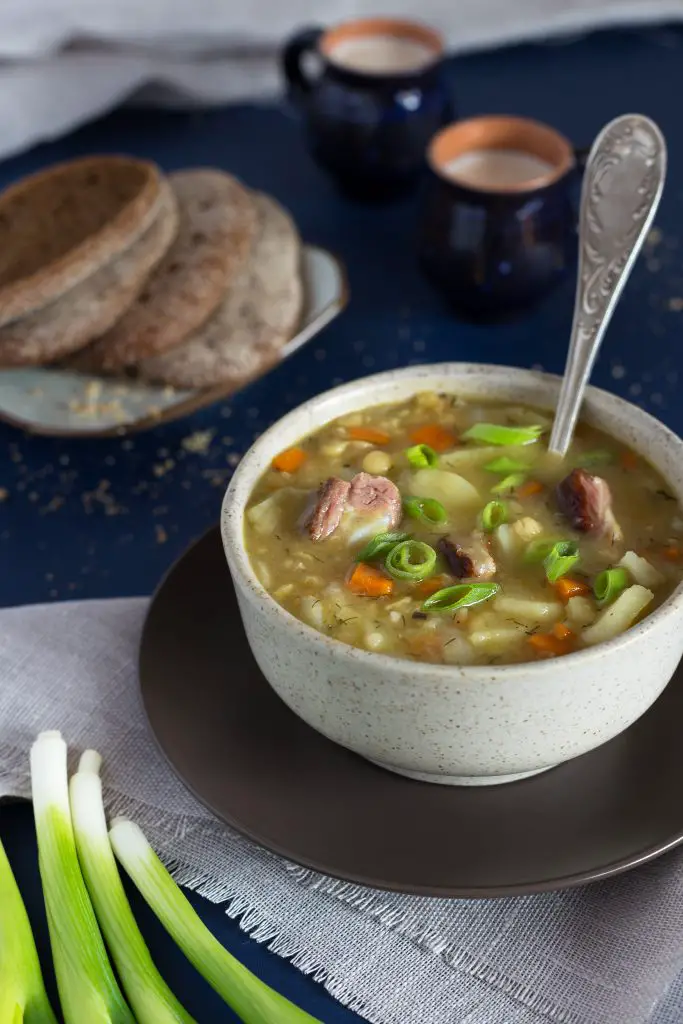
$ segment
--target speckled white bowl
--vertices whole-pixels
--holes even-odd
[[[420,390],[435,390],[479,399],[512,400],[553,409],[560,383],[554,376],[513,368],[454,363],[401,369],[362,379],[320,395],[291,412],[260,437],[243,458],[225,495],[222,512],[223,541],[249,643],[262,672],[279,696],[302,719],[329,738],[385,768],[419,780],[447,784],[481,785],[522,779],[580,755],[616,736],[644,713],[667,685],[683,653],[683,586],[648,618],[615,640],[561,658],[508,666],[449,666],[419,663],[357,649],[327,636],[299,621],[272,599],[254,576],[244,545],[242,517],[254,485],[275,454],[336,417],[371,405],[403,400]],[[633,447],[661,471],[680,501],[683,497],[683,442],[659,422],[635,406],[605,392],[588,389],[584,419]]]

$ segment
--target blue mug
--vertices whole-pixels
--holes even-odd
[[[283,69],[291,98],[303,112],[310,151],[319,166],[330,173],[342,190],[354,196],[373,199],[390,198],[412,189],[424,167],[427,144],[437,130],[455,117],[443,70],[443,41],[439,34],[414,22],[387,18],[350,21],[332,29],[310,28],[297,33],[283,50]],[[304,62],[313,54],[318,57],[318,74],[308,74]]]
[[[442,129],[429,144],[427,159],[430,174],[424,188],[419,218],[418,253],[422,270],[456,311],[467,319],[494,320],[514,315],[544,296],[560,281],[576,261],[576,188],[584,156],[557,130],[533,120],[504,116],[483,116],[462,121]]]

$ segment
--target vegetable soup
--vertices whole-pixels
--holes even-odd
[[[485,404],[425,391],[401,403],[372,407],[337,419],[278,455],[256,486],[246,513],[245,540],[254,571],[266,590],[293,615],[329,636],[363,649],[429,662],[452,664],[514,663],[561,655],[613,638],[666,600],[683,577],[683,513],[665,481],[645,460],[601,431],[580,423],[567,458],[558,461],[544,446],[551,422],[548,412],[512,403]]]

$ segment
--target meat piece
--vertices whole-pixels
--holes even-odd
[[[345,508],[351,485],[347,482],[337,477],[331,477],[320,486],[313,504],[305,513],[302,522],[302,527],[306,530],[313,541],[321,541],[330,536],[339,526]]]
[[[621,540],[622,532],[613,514],[611,492],[608,484],[603,478],[588,473],[581,469],[575,469],[556,487],[556,497],[559,508],[575,530],[582,532],[600,534],[614,541]]]
[[[355,475],[351,482],[348,499],[350,507],[358,512],[382,515],[386,522],[387,530],[395,529],[400,523],[402,516],[402,503],[400,493],[396,485],[390,480],[383,476],[372,476],[364,471]]]
[[[495,575],[497,566],[494,559],[482,535],[475,532],[463,545],[448,537],[441,538],[437,545],[437,549],[444,558],[452,575],[458,578],[466,578],[489,579]]]

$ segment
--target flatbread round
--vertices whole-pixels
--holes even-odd
[[[0,328],[0,367],[11,367],[49,363],[76,351],[111,327],[131,304],[144,286],[150,273],[162,258],[174,239],[178,225],[177,203],[170,185],[163,182],[161,188],[160,207],[156,218],[141,237],[123,254],[106,264],[85,280],[48,305],[31,314]]]
[[[155,164],[127,157],[97,156],[56,165],[21,180],[0,193],[0,327],[51,302],[127,249],[149,227],[158,210],[161,175]]]
[[[137,368],[140,378],[182,388],[201,388],[220,383],[241,387],[277,360],[280,351],[294,333],[300,321],[303,304],[303,284],[301,276],[301,242],[292,218],[275,200],[262,194],[253,194],[258,217],[257,233],[247,262],[222,303],[211,319],[183,345],[165,355],[143,361]]]
[[[179,204],[180,224],[175,242],[131,308],[116,325],[92,345],[84,356],[89,372],[115,371],[178,346],[214,312],[247,257],[256,228],[256,214],[250,193],[234,178],[220,171],[200,169],[174,173],[169,178]]]

